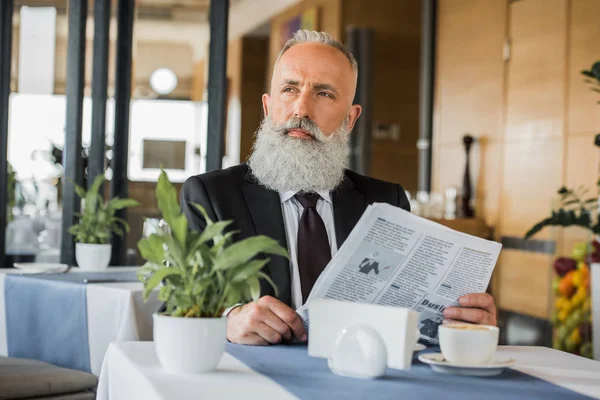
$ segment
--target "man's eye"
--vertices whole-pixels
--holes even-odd
[[[333,99],[334,98],[330,93],[326,92],[319,92],[318,95],[321,96]]]
[[[293,90],[293,88],[291,87],[287,87],[283,89],[282,92],[287,93],[292,92]]]

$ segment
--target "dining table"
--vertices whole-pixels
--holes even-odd
[[[247,346],[228,343],[216,371],[196,374],[168,373],[161,366],[156,354],[153,342],[123,342],[110,344],[102,367],[97,394],[97,400],[157,400],[242,399],[247,400],[282,399],[424,399],[483,399],[487,400],[524,399],[558,400],[600,398],[600,362],[545,347],[515,346],[499,346],[494,359],[514,360],[512,366],[503,369],[499,375],[487,377],[437,373],[429,365],[419,361],[418,355],[439,351],[439,347],[429,347],[414,355],[411,367],[407,370],[388,369],[383,377],[376,379],[361,379],[339,376],[330,371],[327,359],[311,357],[305,344],[265,346]]]
[[[47,362],[59,366],[99,374],[106,351],[111,342],[152,340],[152,314],[158,310],[161,304],[157,297],[157,291],[150,292],[147,301],[143,299],[143,284],[137,278],[136,273],[139,267],[113,267],[98,271],[86,271],[76,267],[60,272],[32,272],[15,268],[0,269],[0,356],[34,359]]]

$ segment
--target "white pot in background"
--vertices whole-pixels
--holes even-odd
[[[198,373],[214,371],[225,349],[227,324],[227,318],[189,318],[175,317],[153,314],[154,325],[153,330],[155,347],[158,359],[165,370],[172,373]]]
[[[103,270],[107,269],[111,258],[111,244],[96,244],[76,243],[76,260],[79,267],[84,270]]]

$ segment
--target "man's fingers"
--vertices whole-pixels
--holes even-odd
[[[478,324],[495,325],[495,321],[492,321],[492,314],[483,309],[477,308],[450,307],[444,310],[444,317],[454,320],[456,320]]]
[[[283,338],[281,334],[275,330],[265,323],[259,322],[253,327],[254,332],[260,337],[270,344],[276,344],[281,342]]]
[[[473,293],[462,296],[459,300],[459,303],[462,307],[479,308],[486,310],[491,313],[495,313],[496,309],[494,300],[492,296],[486,293]]]
[[[279,301],[269,302],[269,307],[272,312],[282,321],[290,327],[295,337],[304,342],[307,338],[306,331],[303,324],[301,319],[295,311],[283,303]]]
[[[275,314],[268,308],[262,317],[262,322],[264,323],[277,332],[287,341],[291,340],[293,336],[293,333],[290,327],[284,322]]]
[[[237,343],[247,345],[257,345],[266,346],[270,344],[270,343],[257,334],[256,333],[252,333],[240,339]]]

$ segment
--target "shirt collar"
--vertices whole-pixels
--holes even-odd
[[[291,199],[294,195],[298,193],[297,191],[293,191],[289,190],[291,191],[279,192],[279,195],[281,203],[283,203]],[[328,191],[320,191],[316,192],[321,196],[321,198],[330,203],[332,202],[331,199],[330,192]]]

